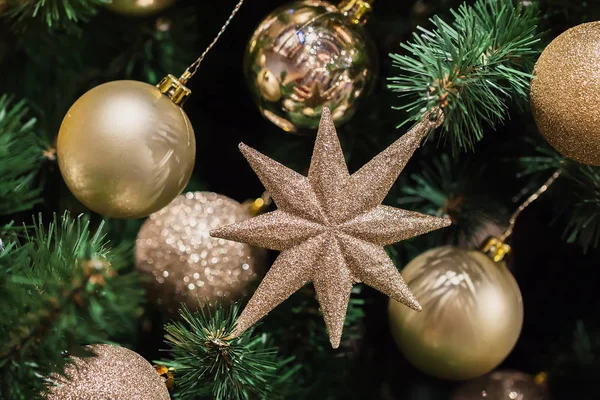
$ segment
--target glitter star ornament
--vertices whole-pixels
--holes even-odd
[[[238,319],[234,335],[239,335],[308,282],[313,283],[333,348],[339,347],[347,307],[352,287],[356,283],[363,282],[417,311],[422,309],[385,251],[383,246],[450,225],[449,220],[381,205],[387,193],[427,132],[441,124],[441,117],[434,120],[427,117],[389,147],[351,176],[348,171],[329,109],[325,108],[321,119],[308,176],[301,175],[243,144],[240,149],[277,205],[278,210],[241,222],[219,228],[211,232],[212,236],[282,251]]]

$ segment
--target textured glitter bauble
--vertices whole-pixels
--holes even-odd
[[[118,218],[137,218],[146,216],[164,207],[182,192],[192,173],[196,150],[194,132],[186,113],[153,85],[135,81],[113,81],[99,86],[87,92],[74,103],[63,120],[58,137],[57,148],[60,171],[69,189],[87,207],[102,215]]]
[[[309,0],[291,3],[276,10],[266,17],[255,30],[245,54],[244,71],[253,98],[265,117],[286,131],[295,132],[302,128],[317,128],[323,107],[329,107],[337,127],[354,114],[358,102],[372,86],[377,68],[377,59],[374,46],[360,25],[351,24],[350,19],[341,14],[338,8],[326,2]]]
[[[506,371],[495,371],[490,374],[472,381],[467,382],[461,385],[452,396],[450,400],[549,400],[549,395],[545,385],[538,385],[532,376],[521,372],[508,370]]]
[[[148,16],[156,14],[166,9],[174,4],[176,0],[113,0],[105,6],[112,11],[123,15],[138,16]]]
[[[250,283],[264,272],[265,264],[265,251],[245,244],[210,237],[209,231],[222,225],[241,221],[250,217],[248,209],[232,199],[215,193],[205,192],[195,192],[179,196],[171,204],[148,218],[138,234],[136,246],[136,263],[138,271],[151,278],[149,294],[150,299],[168,314],[175,314],[182,302],[195,309],[201,300],[216,301],[229,303],[237,300],[248,292]]]
[[[520,290],[514,278],[503,262],[496,263],[482,252],[475,250],[465,250],[455,247],[440,247],[426,252],[411,261],[401,273],[424,310],[417,314],[391,299],[389,307],[389,315],[392,334],[399,348],[414,365],[425,372],[444,379],[458,380],[475,378],[490,371],[503,361],[513,348],[520,334],[523,321],[523,306]]]
[[[66,375],[68,379],[60,378],[56,379],[57,386],[51,386],[47,400],[169,400],[170,396],[164,380],[150,363],[138,354],[125,348],[111,345],[94,345],[88,347],[96,356],[85,358],[75,358],[75,362],[66,368]]]
[[[549,144],[562,154],[579,162],[594,165],[600,165],[600,22],[593,22],[579,25],[566,31],[552,41],[541,54],[534,68],[534,77],[531,83],[530,100],[534,117],[539,130]]]

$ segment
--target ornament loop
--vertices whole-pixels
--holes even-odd
[[[191,94],[191,90],[184,85],[187,80],[184,80],[185,74],[179,80],[174,76],[170,74],[163,78],[157,86],[161,93],[165,94],[171,99],[173,103],[177,105],[182,106],[185,101]]]
[[[511,251],[511,246],[510,246],[499,239],[494,237],[489,237],[486,241],[481,248],[481,251],[487,255],[495,262],[506,261],[506,258],[510,255]]]
[[[343,15],[349,19],[351,23],[361,25],[365,23],[368,16],[372,10],[371,4],[373,0],[344,0],[339,3],[338,8]]]

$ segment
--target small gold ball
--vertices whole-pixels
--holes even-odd
[[[112,11],[123,15],[136,16],[148,16],[156,14],[166,9],[174,4],[176,0],[113,0],[105,6]]]
[[[496,263],[478,250],[466,250],[449,246],[429,250],[411,261],[401,273],[423,308],[422,312],[416,312],[393,300],[389,303],[389,315],[392,334],[400,350],[415,366],[427,373],[445,379],[456,380],[471,379],[489,372],[502,362],[510,352],[519,337],[523,321],[523,306],[519,287],[504,262]]]
[[[59,385],[51,387],[49,391],[48,400],[72,400],[95,399],[127,400],[138,399],[169,400],[170,396],[164,380],[156,371],[150,363],[138,354],[125,348],[111,345],[99,344],[97,345],[87,346],[88,350],[96,354],[96,356],[85,358],[74,358],[74,363],[68,366],[65,371],[67,378],[61,377],[53,377]]]
[[[497,370],[483,377],[461,384],[452,395],[450,400],[549,400],[548,391],[543,385],[539,385],[532,376],[518,371],[508,370]]]
[[[539,130],[549,144],[562,154],[579,162],[594,165],[600,165],[600,22],[592,22],[579,25],[568,30],[557,37],[548,45],[539,58],[534,69],[534,78],[531,83],[530,100],[534,117]]]
[[[183,302],[192,310],[198,307],[199,301],[218,302],[228,304],[238,300],[248,292],[254,279],[262,275],[265,268],[266,251],[246,244],[210,237],[210,231],[219,227],[247,219],[251,216],[249,208],[225,196],[209,192],[194,192],[179,196],[166,207],[150,216],[139,231],[136,244],[136,267],[141,274],[148,277],[150,301],[166,314],[175,315]]]
[[[138,218],[146,216],[164,207],[182,192],[191,175],[195,159],[195,136],[190,122],[184,111],[152,85],[134,81],[114,81],[99,86],[87,92],[73,104],[64,119],[58,135],[57,146],[58,161],[61,173],[71,192],[87,207],[102,215],[118,218]]]

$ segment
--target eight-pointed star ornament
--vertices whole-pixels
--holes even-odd
[[[278,207],[275,211],[214,230],[212,236],[282,251],[239,317],[234,335],[239,335],[308,282],[313,283],[333,348],[339,346],[351,290],[355,283],[363,282],[411,308],[420,311],[421,307],[386,253],[383,246],[450,225],[450,220],[381,205],[391,187],[427,132],[442,122],[425,117],[408,132],[352,175],[348,171],[330,112],[324,108],[322,115],[308,175],[304,176],[267,157],[242,143],[240,149]]]

